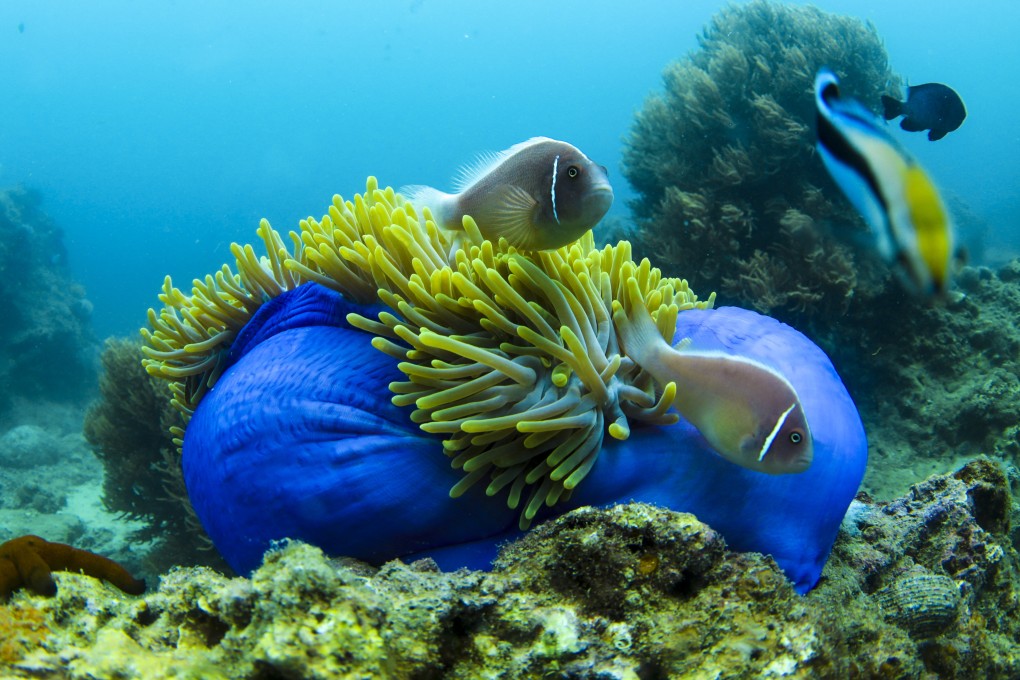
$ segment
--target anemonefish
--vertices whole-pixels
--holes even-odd
[[[928,137],[929,141],[935,141],[961,126],[967,114],[966,108],[959,94],[949,86],[939,83],[928,83],[908,87],[906,100],[902,101],[886,95],[882,95],[883,116],[887,121],[903,115],[904,117],[900,124],[901,129],[911,132],[929,130]]]
[[[879,119],[856,100],[841,96],[837,78],[830,70],[822,69],[815,78],[815,99],[817,111],[817,148],[832,178],[870,226],[881,254],[886,260],[900,265],[913,285],[922,293],[944,295],[947,291],[952,268],[957,257],[952,222],[938,191],[925,170],[888,133]]]
[[[503,236],[511,246],[526,250],[542,250],[555,249],[574,242],[603,217],[612,205],[614,196],[605,168],[596,164],[572,144],[543,137],[535,137],[501,152],[484,156],[474,165],[461,171],[455,193],[446,193],[427,186],[404,187],[400,191],[414,203],[428,206],[439,225],[450,230],[461,230],[464,215],[469,215],[475,220],[482,235],[493,242]]]
[[[624,353],[661,385],[674,381],[677,386],[673,407],[697,429],[713,449],[722,457],[745,468],[771,474],[787,474],[805,472],[814,460],[812,438],[800,399],[790,382],[777,371],[753,359],[717,351],[699,351],[688,347],[684,340],[672,347],[663,338],[646,308],[636,282],[632,278],[626,282],[629,312],[618,302],[614,303],[614,324]]]

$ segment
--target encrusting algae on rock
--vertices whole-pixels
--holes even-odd
[[[19,661],[29,652],[37,648],[50,634],[43,611],[29,604],[9,605],[0,601],[0,669],[7,664],[13,664]]]
[[[20,590],[0,613],[39,621],[39,636],[9,659],[0,659],[0,676],[20,678],[171,677],[246,678],[285,677],[318,679],[342,676],[409,678],[533,677],[553,673],[560,677],[664,678],[669,677],[1016,677],[1020,670],[1014,642],[1020,631],[1020,569],[1008,536],[1013,501],[1005,471],[989,461],[978,461],[951,475],[933,477],[891,503],[856,503],[821,584],[807,596],[798,596],[771,558],[730,551],[719,534],[692,516],[642,504],[579,509],[545,523],[504,548],[493,572],[439,572],[429,559],[407,565],[395,560],[378,569],[350,560],[330,560],[314,547],[292,542],[271,551],[251,579],[225,577],[205,568],[180,568],[163,575],[158,591],[132,599],[79,574],[58,573],[58,595],[49,599]],[[944,606],[932,621],[932,607],[910,610],[909,581],[921,576],[955,585],[960,594],[952,617]]]
[[[224,266],[217,274],[195,282],[192,295],[186,295],[166,280],[161,297],[165,309],[148,313],[153,331],[144,330],[148,372],[172,381],[175,405],[188,417],[221,371],[226,349],[250,317],[266,301],[311,280],[361,303],[383,302],[388,308],[374,320],[351,313],[349,323],[375,335],[373,346],[397,359],[408,380],[390,384],[395,405],[417,407],[410,417],[425,431],[445,435],[444,450],[465,476],[450,492],[454,497],[487,478],[486,494],[506,493],[509,508],[522,508],[520,526],[526,528],[540,508],[567,498],[595,463],[605,433],[626,440],[632,419],[660,425],[677,421],[668,411],[677,385],[669,383],[657,397],[655,383],[619,347],[611,315],[614,300],[629,306],[622,289],[632,279],[664,338],[671,340],[680,310],[711,307],[715,296],[700,302],[683,279],[665,278],[645,260],[634,263],[628,242],[596,250],[590,231],[575,244],[556,250],[525,255],[505,242],[484,241],[471,217],[463,220],[469,243],[456,250],[425,209],[423,214],[391,188],[383,189],[370,177],[365,193],[345,202],[337,195],[325,216],[302,220],[300,233],[290,232],[293,254],[264,219],[258,230],[269,255],[259,259],[251,246],[232,245],[239,274]]]

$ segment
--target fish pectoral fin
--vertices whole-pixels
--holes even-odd
[[[754,460],[759,462],[765,457],[760,445],[751,434],[745,434],[740,440],[738,446],[743,459],[748,460]]]
[[[904,131],[915,132],[927,129],[925,126],[910,116],[906,116],[901,120],[900,126]]]
[[[498,196],[497,203],[497,211],[507,215],[516,217],[522,214],[529,214],[538,205],[538,201],[526,191],[515,185],[503,185],[496,190]]]
[[[692,344],[692,339],[688,336],[677,341],[671,348],[677,351],[682,351],[687,348]]]
[[[928,139],[931,141],[936,141],[942,138],[947,134],[948,130],[936,129],[931,129],[928,135]]]
[[[525,245],[533,240],[535,227],[534,222],[534,212],[538,205],[538,201],[527,192],[516,185],[503,185],[494,192],[496,196],[493,202],[493,208],[489,214],[490,224],[489,229],[495,237],[503,236],[513,245]]]

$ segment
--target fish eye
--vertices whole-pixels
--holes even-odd
[[[575,165],[568,166],[567,173],[568,177],[572,178],[576,178],[580,173],[579,167]]]
[[[800,444],[803,440],[803,434],[799,431],[792,431],[789,436],[789,441],[793,444]]]

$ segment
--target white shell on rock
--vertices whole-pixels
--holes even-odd
[[[912,636],[924,638],[936,636],[946,631],[956,622],[962,597],[959,586],[951,577],[936,574],[912,572],[900,577],[890,585],[878,591],[875,596],[882,607],[885,618],[906,629]]]

